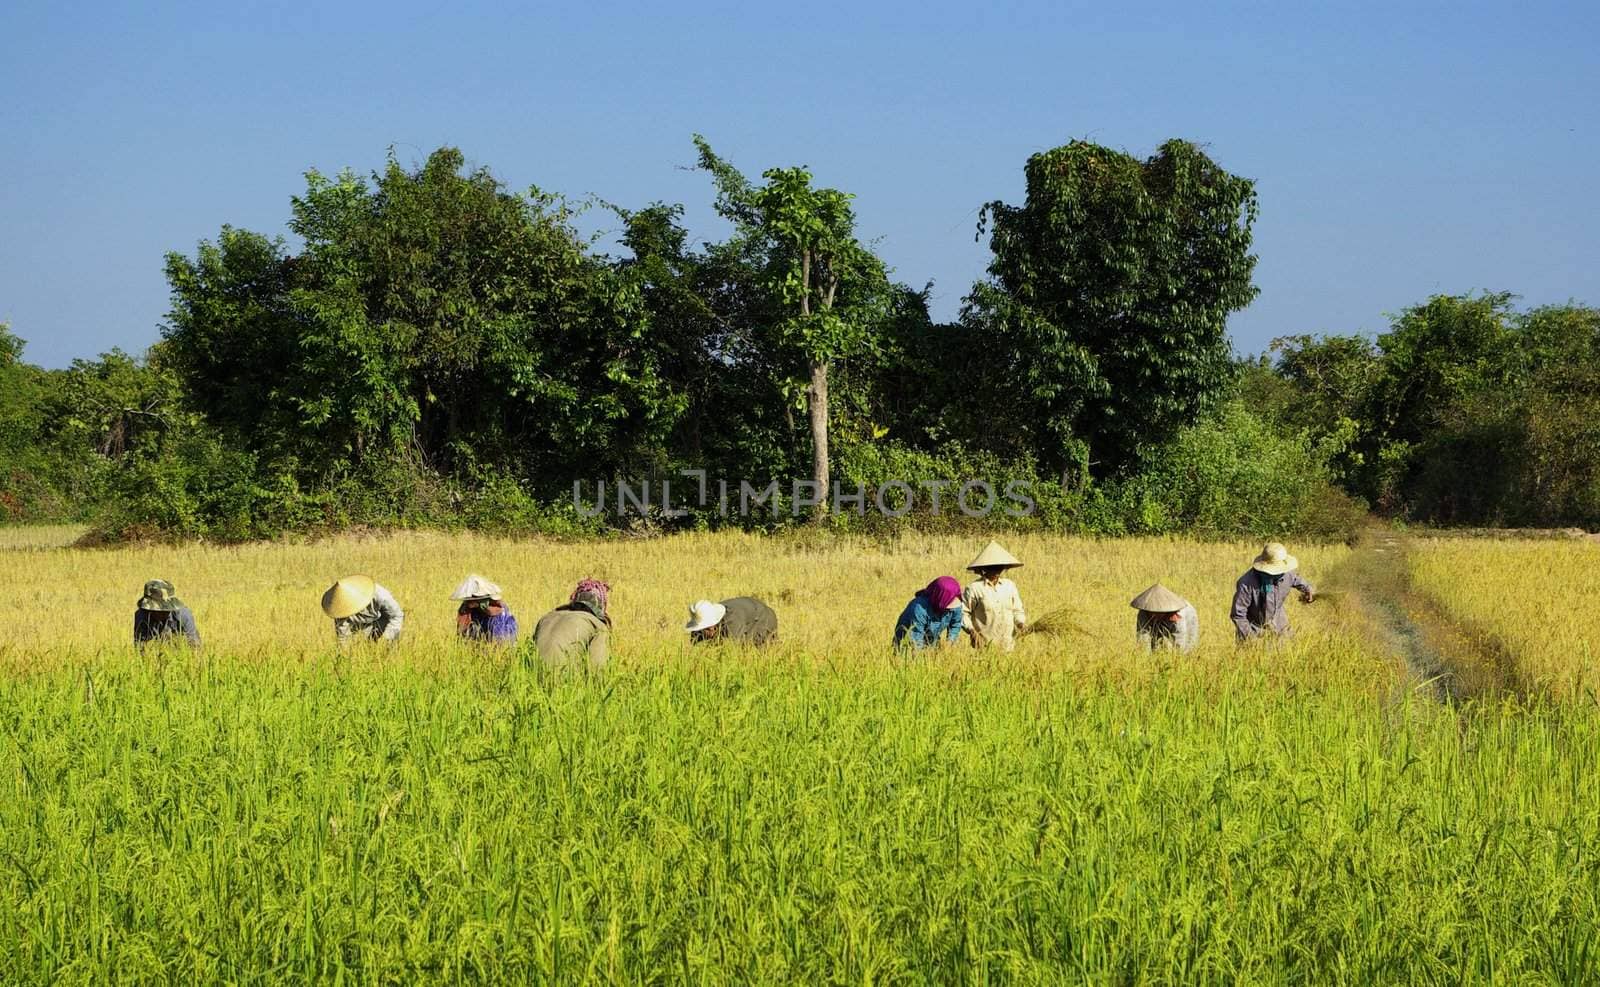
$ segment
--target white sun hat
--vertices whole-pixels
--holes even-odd
[[[1298,568],[1298,560],[1289,553],[1283,544],[1274,542],[1266,544],[1261,552],[1252,563],[1252,569],[1270,575],[1281,575]]]
[[[469,575],[465,581],[453,592],[450,599],[458,601],[477,599],[488,599],[498,601],[502,600],[502,590],[498,585],[474,573]]]
[[[724,605],[706,600],[700,600],[690,607],[690,618],[685,627],[686,632],[692,633],[705,630],[720,623],[726,614],[726,609]]]

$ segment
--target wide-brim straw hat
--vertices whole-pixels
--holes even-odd
[[[697,602],[690,607],[690,618],[685,627],[686,632],[690,633],[705,630],[716,625],[722,621],[726,614],[726,609],[724,605],[706,600],[702,600]]]
[[[996,541],[991,541],[965,568],[974,571],[990,568],[1010,569],[1024,565],[1007,551]]]
[[[1134,608],[1145,612],[1162,613],[1179,612],[1190,605],[1187,601],[1158,582],[1137,595],[1129,604]]]
[[[1256,571],[1271,575],[1281,575],[1298,568],[1298,560],[1288,552],[1282,543],[1268,543],[1253,561],[1252,568]]]
[[[182,608],[183,604],[175,595],[175,588],[166,580],[150,580],[145,584],[143,594],[137,603],[138,609],[149,611],[173,612]]]
[[[324,594],[321,602],[322,608],[329,617],[336,620],[348,618],[365,609],[372,601],[375,595],[376,583],[370,576],[354,575],[339,579]]]
[[[470,574],[467,578],[451,595],[451,599],[457,601],[487,599],[495,601],[503,600],[502,589],[498,585],[476,574]]]

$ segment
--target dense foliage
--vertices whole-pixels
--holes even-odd
[[[1440,523],[1540,526],[1563,525],[1600,526],[1600,310],[1573,304],[1516,311],[1509,293],[1434,297],[1395,316],[1390,330],[1373,340],[1360,336],[1294,336],[1275,341],[1276,360],[1245,375],[1245,388],[1270,418],[1325,447],[1338,482],[1387,514]]]
[[[411,169],[393,159],[372,176],[310,174],[290,204],[288,240],[232,227],[165,262],[173,306],[160,343],[137,358],[117,351],[52,372],[23,363],[21,339],[0,326],[0,519],[90,519],[106,537],[169,535],[240,539],[347,526],[477,526],[546,531],[782,524],[806,515],[795,481],[815,481],[834,526],[882,524],[871,495],[885,482],[1021,483],[1033,493],[1034,513],[991,522],[1098,533],[1192,531],[1254,535],[1348,531],[1367,505],[1407,519],[1468,523],[1600,525],[1600,312],[1574,305],[1517,312],[1509,295],[1441,296],[1404,312],[1382,336],[1285,336],[1268,359],[1236,362],[1229,353],[1224,321],[1253,297],[1255,187],[1180,140],[1146,160],[1080,141],[1029,158],[1025,202],[983,207],[994,260],[953,324],[930,319],[926,292],[896,281],[858,232],[849,193],[817,184],[806,168],[768,168],[756,184],[696,137],[700,166],[733,233],[721,242],[693,243],[678,205],[616,206],[615,256],[578,230],[578,208],[539,188],[516,193],[448,147]],[[716,480],[778,486],[777,515],[730,516],[717,506]],[[658,498],[618,515],[616,480],[650,484]],[[905,515],[919,525],[969,523],[922,498]],[[710,497],[683,503],[684,470],[704,470]],[[866,486],[866,512],[827,497],[830,481],[847,492]],[[605,512],[587,517],[575,482],[592,505],[599,481],[609,482]],[[661,481],[677,484],[679,517],[659,503]]]
[[[1135,468],[1224,391],[1231,373],[1225,318],[1254,298],[1251,229],[1257,209],[1253,183],[1223,171],[1191,143],[1173,140],[1147,162],[1082,140],[1029,158],[1026,169],[1027,195],[1022,207],[993,202],[984,210],[993,227],[991,282],[977,285],[967,315],[992,331],[991,357],[1000,373],[1021,385],[1015,407],[1019,430],[1051,466],[1094,467],[1095,474],[1113,474]]]

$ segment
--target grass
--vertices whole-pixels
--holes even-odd
[[[50,586],[70,585],[86,609],[69,621],[22,621],[0,658],[0,982],[751,982],[1580,983],[1600,975],[1593,929],[1600,924],[1599,718],[1589,704],[1439,706],[1407,690],[1404,667],[1375,644],[1351,607],[1295,607],[1295,642],[1236,650],[1223,620],[1233,580],[1255,548],[1166,541],[1018,540],[1020,591],[1034,614],[1065,608],[1086,633],[1027,638],[1005,659],[955,648],[905,662],[888,652],[889,625],[913,589],[963,563],[976,546],[935,538],[884,546],[711,536],[596,545],[417,536],[293,545],[34,552],[0,559],[29,569],[30,607],[47,607]],[[470,567],[504,584],[526,627],[582,574],[611,578],[620,633],[614,670],[597,681],[552,678],[510,656],[455,647],[446,593]],[[336,658],[315,595],[333,575],[371,570],[409,607],[402,647]],[[783,645],[764,653],[688,650],[677,627],[688,601],[741,592],[763,595],[779,610]],[[197,611],[206,654],[136,658],[125,643],[127,615],[143,579],[169,577]],[[1192,659],[1137,654],[1127,599],[1158,577],[1197,604],[1206,636]],[[1313,582],[1348,561],[1346,549],[1295,545]]]

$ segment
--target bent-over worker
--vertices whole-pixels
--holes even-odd
[[[141,652],[149,644],[185,643],[195,649],[201,648],[201,640],[193,614],[187,606],[175,596],[175,589],[170,582],[158,579],[145,583],[143,594],[137,602],[133,623],[133,642]]]
[[[960,583],[954,578],[942,575],[917,592],[901,613],[896,624],[893,641],[894,646],[919,648],[939,645],[955,641],[960,635],[963,624]]]
[[[575,589],[569,602],[544,615],[534,627],[534,642],[536,651],[546,666],[555,669],[599,672],[607,665],[609,658],[609,636],[611,624],[607,611],[608,596],[606,584],[586,579]]]
[[[1188,653],[1198,644],[1199,626],[1197,611],[1183,598],[1158,582],[1139,594],[1129,604],[1138,611],[1136,619],[1136,638],[1146,650],[1153,651],[1162,648],[1172,648],[1181,653]]]
[[[452,593],[452,599],[460,602],[457,615],[457,630],[459,635],[467,640],[495,644],[515,645],[518,634],[518,623],[516,617],[504,602],[501,588],[496,584],[476,574],[472,574]]]
[[[332,618],[337,639],[341,646],[358,636],[374,641],[395,642],[399,637],[403,626],[404,612],[392,594],[369,576],[355,575],[342,578],[333,584],[322,597],[322,607],[326,615]]]
[[[690,606],[690,616],[685,628],[694,644],[722,641],[760,645],[769,643],[777,634],[777,616],[773,610],[760,600],[750,597],[735,597],[718,602],[701,600]]]
[[[1298,562],[1281,543],[1268,543],[1237,582],[1231,613],[1231,619],[1240,642],[1268,634],[1291,636],[1286,604],[1291,590],[1298,591],[1304,603],[1311,603],[1315,597],[1314,588],[1298,575]]]

